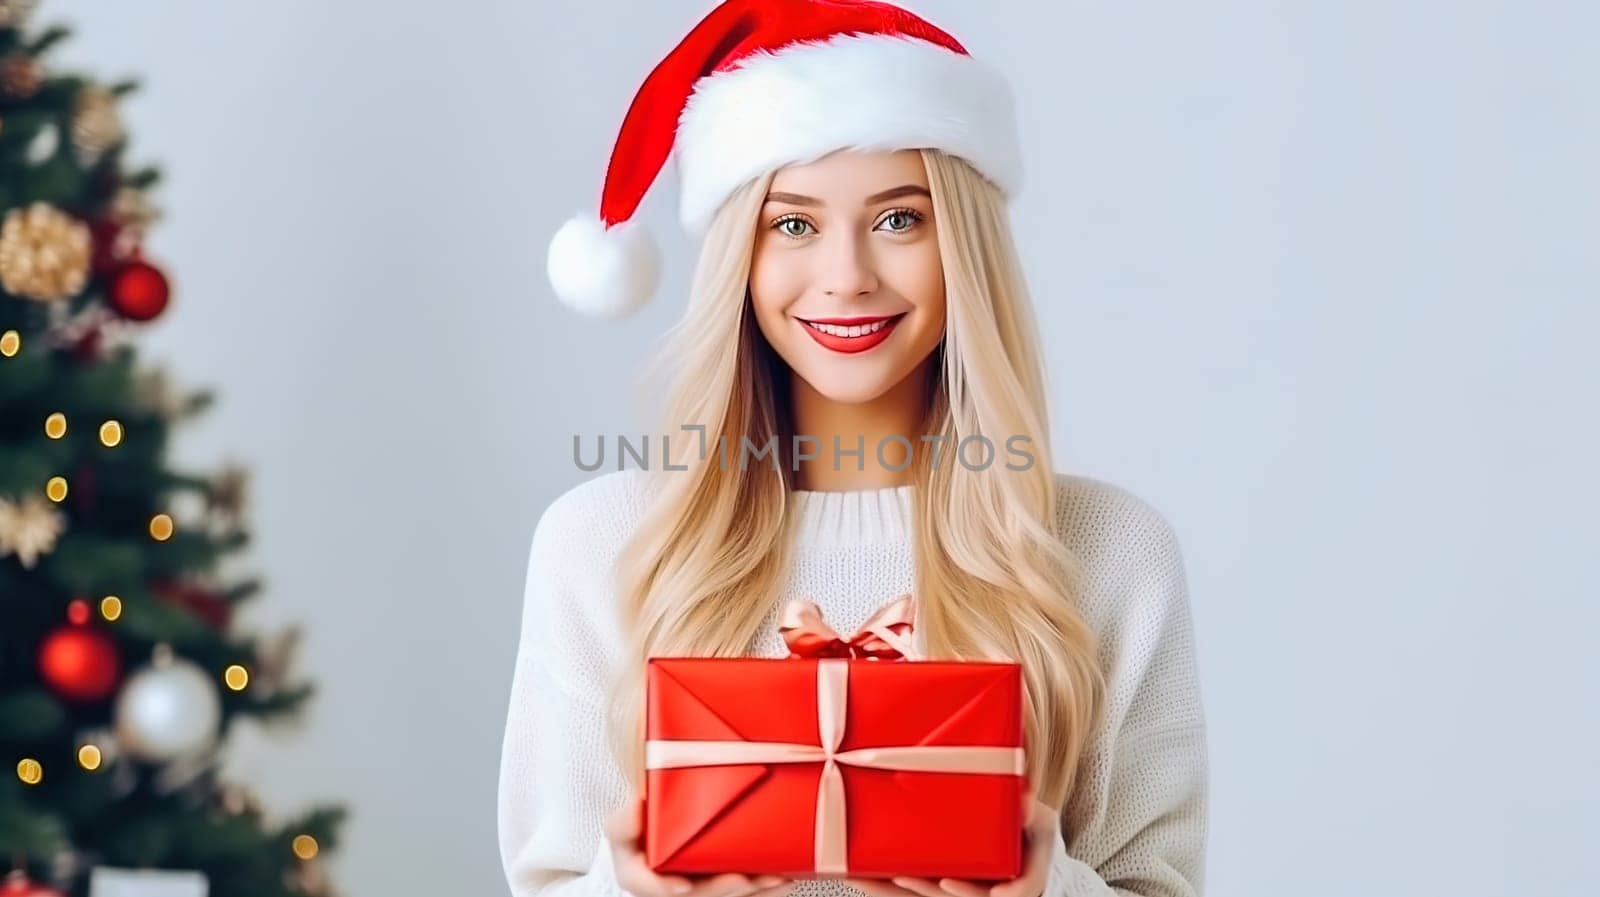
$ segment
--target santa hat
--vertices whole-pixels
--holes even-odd
[[[551,239],[547,259],[548,274],[559,300],[583,314],[611,318],[627,316],[643,306],[654,293],[660,264],[656,243],[633,215],[669,156],[676,151],[681,181],[679,218],[688,233],[699,238],[723,200],[746,181],[787,164],[806,164],[839,149],[886,150],[934,147],[965,159],[1009,197],[1021,187],[1022,167],[1010,87],[998,72],[973,58],[954,38],[910,12],[887,3],[864,0],[726,0],[709,13],[647,76],[626,114],[607,169],[597,216],[586,212],[566,222]]]

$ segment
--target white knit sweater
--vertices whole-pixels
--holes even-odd
[[[1183,558],[1171,527],[1153,507],[1125,489],[1089,477],[1058,474],[1062,531],[1088,576],[1081,610],[1101,638],[1101,661],[1108,677],[1107,713],[1089,745],[1082,777],[1064,811],[1044,897],[1176,897],[1201,894],[1207,831],[1208,756]],[[528,564],[519,642],[502,751],[498,797],[499,846],[505,873],[514,897],[621,897],[602,821],[626,798],[626,785],[605,744],[602,690],[606,672],[621,654],[609,568],[646,507],[648,475],[637,469],[602,474],[571,489],[551,503],[535,527]],[[777,626],[778,607],[792,597],[818,601],[829,624],[843,635],[855,631],[879,605],[914,589],[910,540],[911,486],[841,492],[794,492],[791,512],[799,516],[791,570],[754,655],[783,658],[788,652]],[[792,897],[862,897],[862,891],[836,880],[801,880]]]

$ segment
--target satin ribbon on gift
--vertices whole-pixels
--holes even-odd
[[[652,769],[724,765],[792,763],[822,763],[814,828],[814,869],[820,875],[848,875],[845,789],[841,765],[905,771],[1013,775],[1025,775],[1024,749],[1020,747],[965,745],[928,745],[884,746],[840,751],[846,720],[850,659],[826,658],[817,660],[818,716],[821,745],[784,742],[653,740],[645,741],[645,767]]]
[[[791,600],[785,607],[780,620],[779,630],[788,646],[791,658],[828,658],[835,657],[884,660],[921,659],[913,644],[914,602],[911,594],[906,593],[878,609],[857,631],[847,638],[841,636],[824,621],[821,609],[815,602],[804,599]]]

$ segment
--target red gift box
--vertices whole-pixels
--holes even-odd
[[[644,845],[646,864],[658,872],[693,874],[735,872],[816,878],[909,876],[1003,881],[1021,875],[1023,857],[1022,806],[1027,787],[1023,746],[1023,682],[1019,664],[1008,662],[804,658],[656,657],[647,661],[646,758]]]

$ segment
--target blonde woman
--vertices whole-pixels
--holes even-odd
[[[1170,897],[1201,894],[1207,833],[1207,754],[1184,566],[1171,526],[1130,490],[1052,469],[1043,360],[1006,213],[1022,172],[1006,82],[943,31],[893,5],[832,0],[749,0],[719,5],[651,73],[628,112],[608,169],[599,217],[573,219],[553,238],[548,265],[557,296],[581,312],[614,317],[634,311],[654,291],[655,245],[631,215],[673,150],[683,179],[679,217],[702,243],[685,314],[662,356],[664,456],[653,467],[604,473],[562,494],[541,516],[533,536],[500,775],[499,842],[508,883],[516,897],[811,897]],[[787,657],[784,623],[808,600],[840,634],[855,628],[907,595],[918,654],[935,659],[1008,659],[1021,663],[1026,688],[1027,856],[1022,876],[1000,883],[948,879],[655,874],[642,856],[643,672],[648,656]]]

